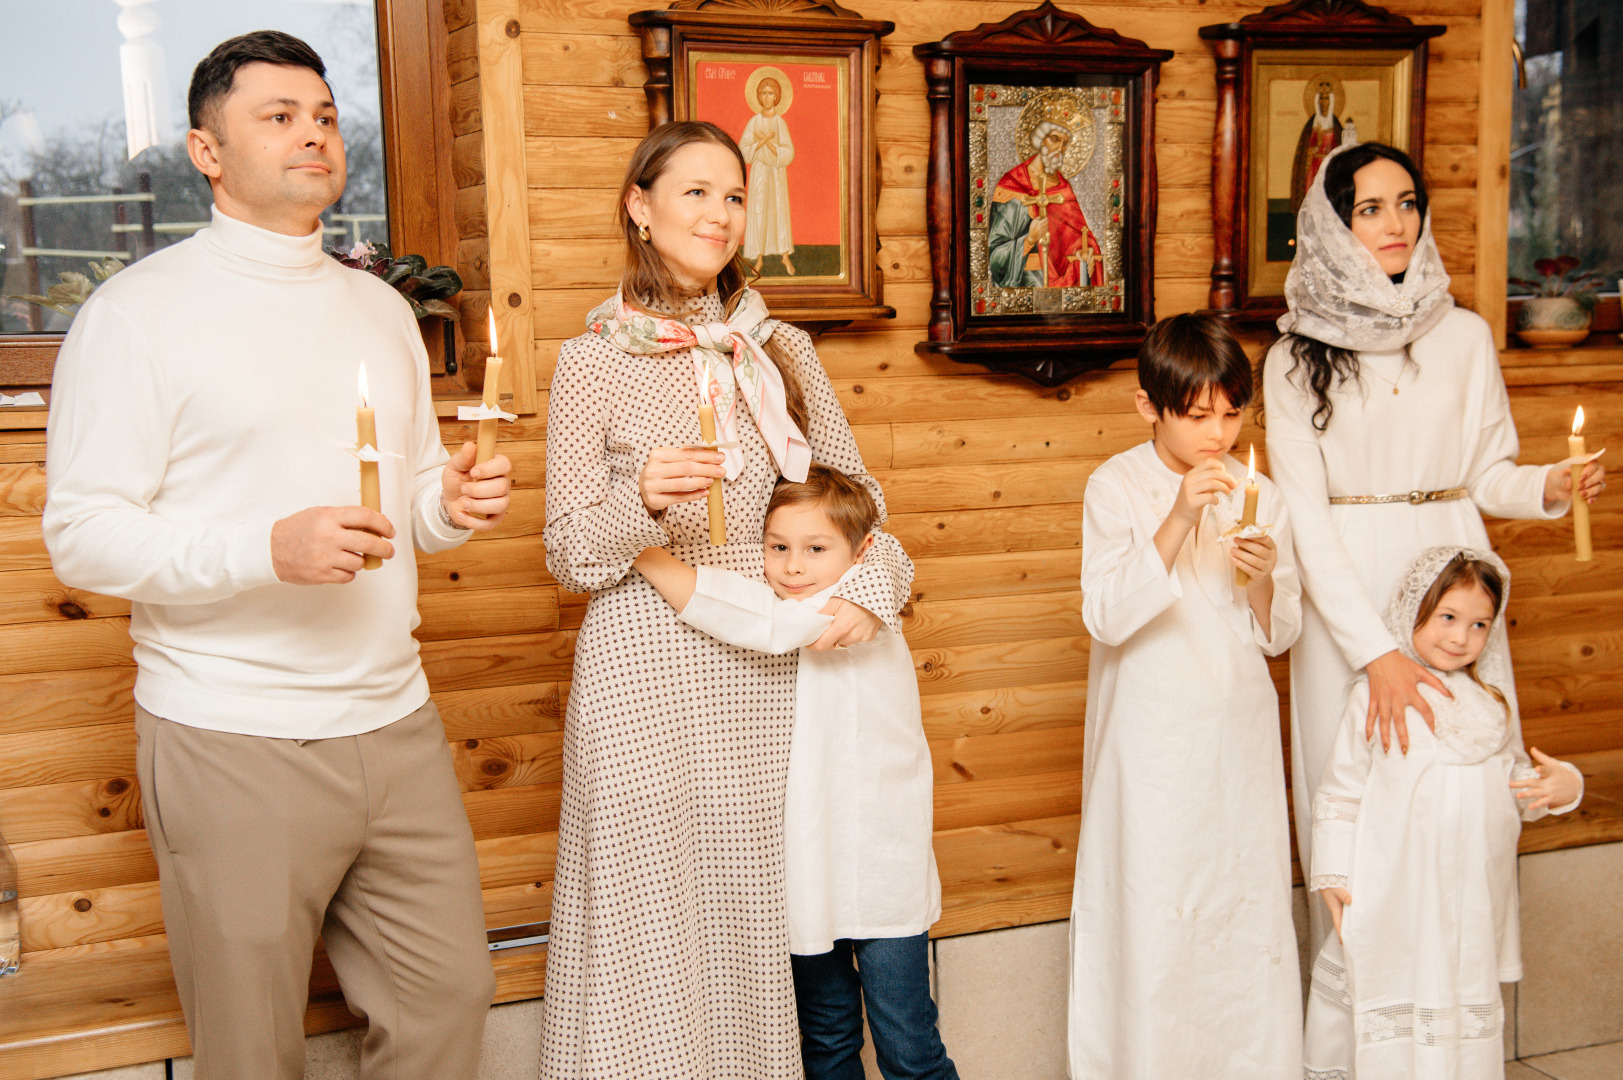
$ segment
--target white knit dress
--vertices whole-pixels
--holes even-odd
[[[691,352],[631,356],[590,333],[563,344],[551,389],[547,465],[547,566],[566,589],[593,593],[579,634],[566,718],[564,776],[542,1040],[541,1078],[693,1078],[697,1080],[799,1078],[801,1070],[783,889],[783,805],[793,718],[797,657],[765,655],[721,643],[687,626],[630,563],[647,546],[666,546],[689,564],[718,566],[761,579],[763,513],[779,473],[746,410],[738,423],[744,469],[724,486],[729,544],[710,546],[704,501],[675,505],[656,522],[639,501],[637,478],[651,448],[700,442]],[[807,435],[815,459],[864,483],[884,509],[879,485],[867,475],[843,412],[806,334],[784,324],[773,337],[794,359],[810,414]],[[861,571],[839,593],[894,624],[911,586],[912,567],[893,537],[881,536]],[[722,307],[714,294],[697,301],[688,321],[719,321]]]

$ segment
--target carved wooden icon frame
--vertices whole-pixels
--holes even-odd
[[[1356,107],[1364,122],[1354,125],[1360,141],[1386,141],[1406,151],[1419,167],[1423,162],[1428,40],[1445,32],[1444,25],[1421,25],[1359,0],[1291,0],[1230,23],[1203,26],[1199,35],[1213,46],[1217,66],[1217,117],[1213,157],[1214,260],[1208,304],[1213,312],[1240,322],[1273,322],[1286,308],[1282,287],[1294,238],[1294,209],[1323,149],[1308,146],[1317,113],[1320,139],[1339,141],[1356,104],[1342,84],[1365,85],[1367,102]],[[1287,104],[1301,86],[1302,130],[1287,163],[1271,101],[1278,97]],[[1315,82],[1323,84],[1324,93],[1313,94]]]
[[[739,141],[749,163],[750,209],[743,254],[760,275],[751,283],[765,296],[774,316],[817,330],[854,321],[895,317],[894,309],[884,305],[876,223],[879,178],[874,116],[880,38],[895,29],[892,22],[868,20],[830,0],[677,0],[667,9],[634,12],[628,19],[641,35],[651,129],[670,120],[711,119]]]
[[[1096,26],[1045,1],[1041,7],[913,48],[925,65],[931,116],[928,212],[933,281],[929,336],[916,350],[1016,373],[1049,387],[1136,352],[1154,318],[1153,241],[1157,202],[1153,103],[1161,65],[1174,54]]]

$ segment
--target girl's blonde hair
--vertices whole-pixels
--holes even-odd
[[[623,300],[650,315],[674,318],[684,299],[668,267],[651,242],[643,241],[626,205],[633,187],[641,188],[646,195],[668,166],[673,155],[685,145],[711,143],[728,149],[738,163],[743,176],[748,168],[736,143],[723,129],[705,121],[674,121],[659,126],[642,139],[632,154],[621,189],[616,218],[625,239],[626,253],[620,289]],[[784,383],[788,414],[804,434],[809,420],[804,394],[794,363],[779,346],[775,333],[762,346],[777,368]],[[751,270],[742,257],[741,248],[718,274],[717,287],[724,311],[729,314],[749,281]]]
[[[1431,617],[1445,595],[1453,588],[1474,586],[1483,590],[1493,604],[1495,620],[1500,615],[1504,596],[1504,580],[1493,565],[1483,560],[1471,558],[1462,552],[1449,562],[1439,574],[1421,600],[1417,611],[1413,630],[1419,630]],[[1475,682],[1493,696],[1505,710],[1508,718],[1510,710],[1508,699],[1500,689],[1482,680],[1477,671],[1477,660],[1463,669]]]

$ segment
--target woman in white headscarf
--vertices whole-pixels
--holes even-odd
[[[1263,375],[1270,470],[1288,505],[1305,596],[1303,630],[1291,654],[1292,782],[1300,860],[1308,865],[1312,794],[1325,766],[1351,682],[1360,672],[1369,676],[1369,724],[1404,749],[1409,743],[1403,715],[1410,705],[1431,723],[1432,711],[1417,689],[1422,681],[1443,690],[1436,678],[1403,654],[1380,614],[1404,570],[1422,550],[1444,544],[1489,548],[1483,516],[1554,519],[1567,511],[1572,492],[1569,469],[1516,465],[1520,447],[1490,329],[1482,318],[1454,305],[1426,211],[1426,191],[1419,171],[1404,153],[1379,143],[1340,147],[1326,160],[1298,212],[1296,254],[1285,286],[1289,309],[1278,324],[1284,336],[1265,357]],[[1604,470],[1595,462],[1583,473],[1582,494],[1591,503],[1604,485]],[[1313,903],[1310,948],[1316,950],[1330,926],[1325,908]],[[1513,687],[1507,686],[1515,735],[1521,737]],[[1502,637],[1494,643],[1508,672],[1509,647]]]

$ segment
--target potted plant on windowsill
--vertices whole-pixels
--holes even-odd
[[[1516,333],[1529,345],[1535,347],[1553,347],[1576,344],[1588,337],[1598,289],[1604,280],[1599,273],[1580,269],[1580,259],[1569,255],[1561,255],[1554,258],[1539,259],[1533,264],[1539,279],[1512,278],[1510,283],[1529,289],[1534,295],[1523,302],[1517,321]]]
[[[463,289],[463,283],[456,270],[448,266],[429,266],[423,257],[416,255],[393,256],[387,245],[362,241],[354,244],[347,252],[329,248],[329,254],[343,265],[373,274],[397,290],[408,302],[418,321],[432,317],[440,318],[444,336],[444,363],[446,375],[455,374],[457,370],[455,350],[454,325],[460,313],[446,301]]]

